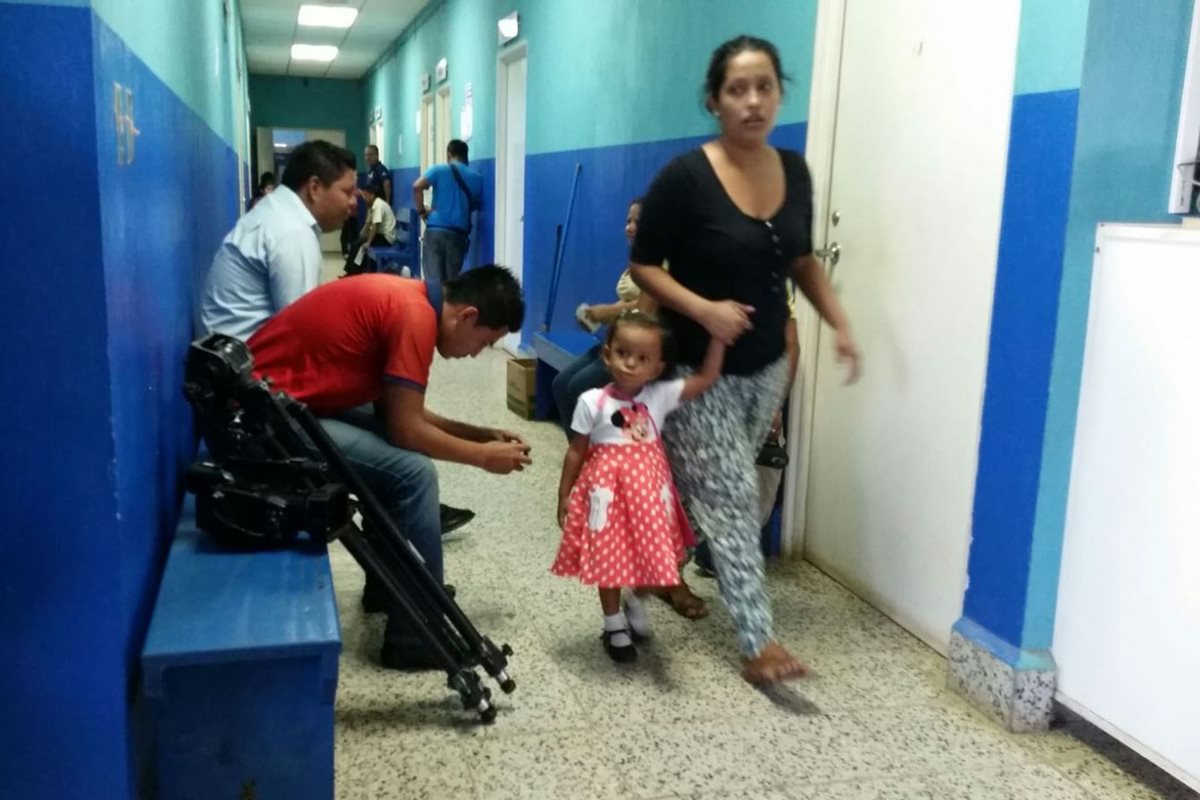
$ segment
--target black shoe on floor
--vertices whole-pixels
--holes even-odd
[[[380,664],[386,669],[404,671],[435,671],[444,669],[444,665],[439,662],[428,648],[420,644],[398,643],[385,641],[382,647],[380,655]]]
[[[361,600],[362,610],[367,614],[382,613],[387,612],[386,594],[376,582],[368,581],[364,588]],[[449,584],[444,584],[443,589],[452,600],[456,597],[456,586]]]
[[[638,653],[635,645],[617,646],[612,643],[612,638],[616,635],[622,633],[626,634],[632,642],[632,635],[630,629],[626,628],[615,631],[604,631],[601,638],[606,652],[613,661],[620,663],[627,663],[636,661]]]
[[[456,508],[443,504],[440,507],[440,523],[442,536],[444,537],[456,531],[474,519],[476,515],[472,510]]]

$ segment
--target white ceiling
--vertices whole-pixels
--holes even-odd
[[[240,7],[248,65],[251,73],[258,74],[354,79],[362,77],[430,0],[241,0]],[[297,23],[299,7],[305,2],[356,7],[360,12],[350,29],[300,27]],[[335,61],[327,63],[291,60],[290,49],[293,43],[332,45],[340,47]]]

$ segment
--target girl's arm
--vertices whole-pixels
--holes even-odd
[[[565,454],[560,482],[557,516],[560,528],[565,524],[570,493],[578,476],[586,457],[590,442],[588,436],[581,434],[575,433]]]
[[[679,402],[684,402],[693,399],[709,389],[720,377],[727,346],[716,338],[710,338],[709,346],[703,363],[700,370],[685,379]]]

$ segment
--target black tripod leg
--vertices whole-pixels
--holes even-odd
[[[327,460],[336,473],[359,499],[365,516],[375,529],[392,542],[403,543],[400,553],[401,557],[413,557],[411,545],[391,520],[387,512],[311,413],[303,406],[293,401],[287,407],[288,412]],[[507,662],[506,656],[512,654],[509,647],[498,648],[480,634],[453,600],[447,596],[443,588],[423,566],[409,571],[409,576],[422,586],[473,651],[488,673],[498,680],[507,692],[516,686],[506,672]]]
[[[478,676],[471,667],[470,661],[463,663],[463,656],[470,656],[469,651],[462,650],[452,638],[449,648],[441,636],[446,636],[446,631],[432,628],[423,614],[397,578],[387,561],[366,542],[357,527],[352,525],[340,537],[343,544],[363,569],[380,581],[397,611],[404,613],[413,622],[418,634],[441,664],[448,677],[448,687],[458,692],[464,709],[477,712],[483,721],[490,723],[495,719],[496,710],[490,699],[490,692],[480,685]]]

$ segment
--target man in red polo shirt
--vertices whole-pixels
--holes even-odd
[[[504,475],[531,463],[527,444],[513,433],[446,419],[425,408],[425,394],[435,350],[446,358],[473,357],[511,331],[519,330],[525,313],[519,285],[508,269],[485,265],[444,284],[407,279],[385,274],[367,274],[328,283],[306,294],[269,320],[248,342],[258,377],[270,378],[274,388],[306,403],[422,556],[431,573],[441,582],[443,570],[437,475],[432,459],[459,462]],[[407,620],[390,614],[381,659],[385,666],[396,668],[435,667]]]

